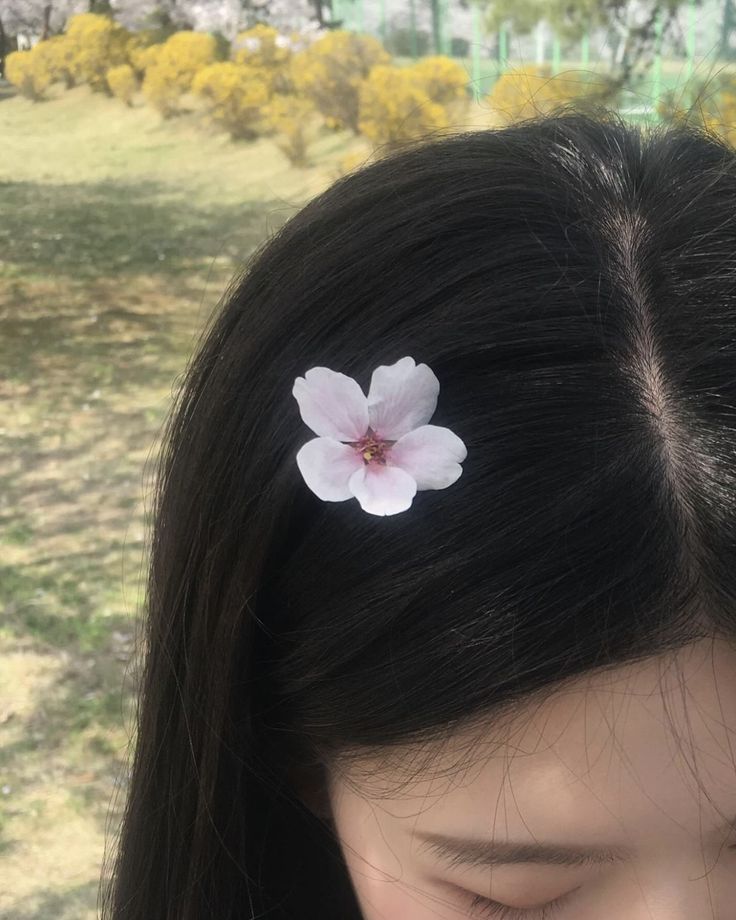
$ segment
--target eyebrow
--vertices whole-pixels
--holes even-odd
[[[631,851],[622,847],[612,847],[592,846],[584,848],[575,848],[562,844],[542,842],[529,843],[452,837],[436,833],[414,831],[413,836],[423,841],[418,852],[431,851],[451,868],[459,866],[483,867],[516,864],[545,864],[568,867],[599,864],[624,860],[631,855]]]

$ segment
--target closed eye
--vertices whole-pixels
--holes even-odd
[[[567,902],[576,889],[539,908],[524,909],[511,907],[478,895],[471,898],[470,905],[470,916],[474,918],[493,918],[493,920],[548,920],[556,914]]]

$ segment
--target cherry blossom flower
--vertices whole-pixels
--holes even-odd
[[[382,516],[403,512],[409,508],[417,491],[445,489],[460,477],[467,452],[464,442],[449,429],[428,424],[436,409],[440,381],[426,364],[416,364],[413,358],[405,356],[392,365],[378,367],[373,372],[367,398],[355,379],[324,367],[314,367],[295,380],[292,392],[298,403],[302,419],[317,436],[300,448],[296,456],[297,465],[308,487],[322,500],[336,502],[356,498],[365,512]]]

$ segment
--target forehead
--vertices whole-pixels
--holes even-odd
[[[736,814],[736,644],[708,639],[700,641],[668,655],[577,679],[529,704],[502,722],[482,721],[433,745],[431,750],[406,748],[388,759],[357,761],[332,781],[335,796],[349,788],[369,803],[385,827],[411,822],[416,828],[465,835],[560,839],[560,828],[583,834],[589,843],[626,839],[658,841],[680,828],[683,834],[722,824],[724,814]]]

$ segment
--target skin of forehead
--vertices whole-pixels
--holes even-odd
[[[406,768],[417,762],[412,749],[396,753],[395,768],[373,758],[351,763],[345,770],[331,775],[329,794],[334,813],[347,806],[357,815],[355,796],[370,804],[371,815],[386,838],[402,848],[405,828],[484,838],[631,845],[661,848],[664,840],[677,850],[700,831],[704,836],[736,813],[736,642],[704,638],[674,653],[575,680],[531,705],[504,725],[503,738],[494,733],[494,725],[480,723],[434,746],[431,763],[418,777],[406,780]],[[458,761],[472,749],[474,758],[459,769]],[[485,742],[491,754],[482,753]],[[575,837],[566,837],[569,826]]]

